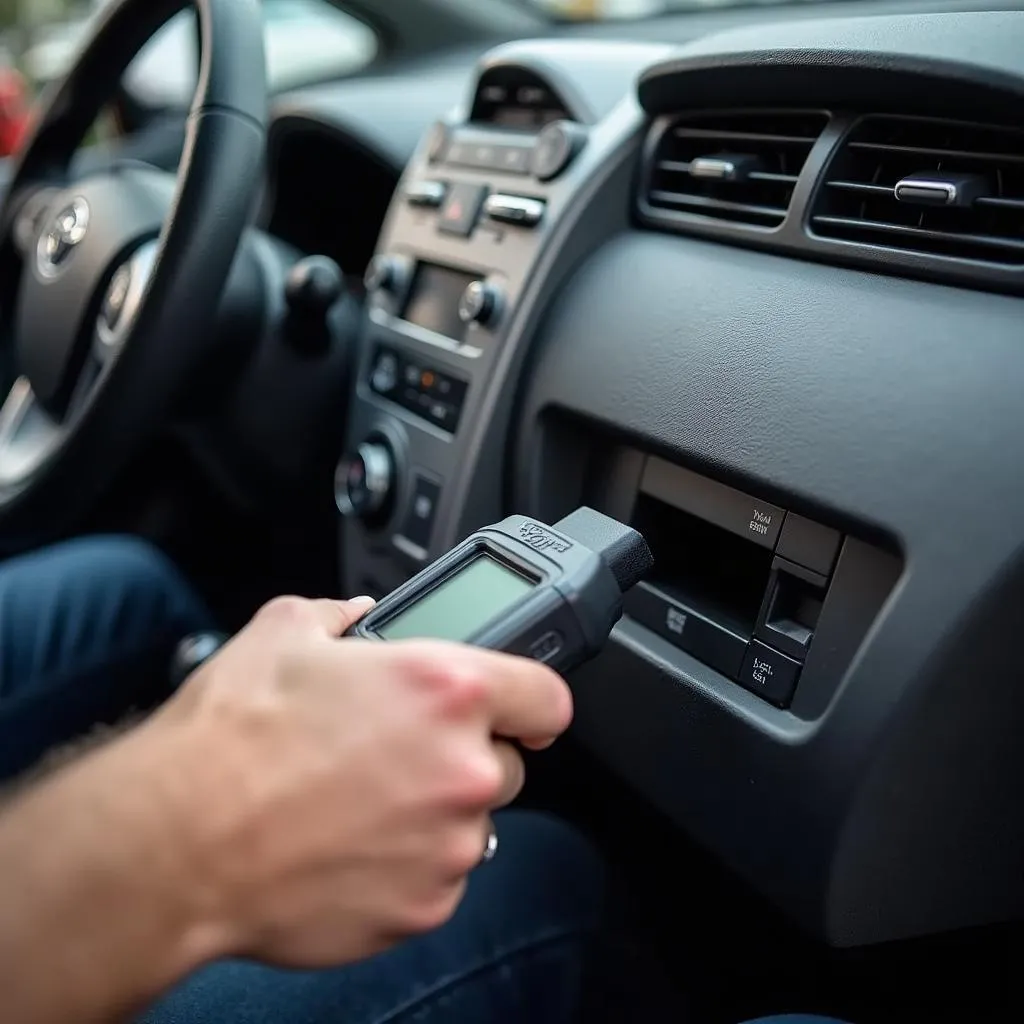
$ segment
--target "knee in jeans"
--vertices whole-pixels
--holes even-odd
[[[183,633],[210,628],[210,617],[192,588],[171,560],[155,546],[137,537],[113,535],[84,538],[71,542],[50,552],[55,564],[60,564],[61,575],[73,575],[103,595],[121,594],[123,601],[147,610]]]

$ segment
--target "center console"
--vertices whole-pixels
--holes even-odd
[[[627,219],[625,205],[581,228],[578,220],[611,176],[629,174],[630,146],[643,121],[632,99],[597,110],[573,74],[573,59],[549,63],[542,48],[513,45],[498,52],[479,72],[464,106],[436,123],[422,140],[399,185],[366,279],[368,310],[346,436],[351,444],[336,469],[336,501],[342,514],[342,561],[346,591],[383,595],[480,525],[501,518],[509,416],[537,312],[586,249]],[[612,67],[615,97],[629,96],[629,82],[661,49],[638,46]]]

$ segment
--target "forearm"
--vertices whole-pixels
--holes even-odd
[[[86,1024],[116,1020],[139,1008],[191,969],[218,954],[222,938],[210,923],[215,917],[192,868],[188,830],[179,809],[187,805],[187,780],[172,731],[143,727],[63,770],[19,796],[0,813],[0,986],[4,1020],[16,1024],[60,1024],[72,1020]]]

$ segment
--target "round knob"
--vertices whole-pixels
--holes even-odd
[[[580,125],[567,121],[555,121],[546,126],[538,136],[532,154],[532,170],[535,177],[542,181],[547,181],[555,178],[565,170],[581,150],[586,140],[586,132]]]
[[[487,281],[479,280],[471,283],[466,289],[460,301],[458,311],[460,319],[467,324],[475,323],[483,326],[494,321],[499,311],[501,300],[501,293],[497,286]]]
[[[355,452],[343,457],[336,470],[335,479],[335,498],[337,506],[342,515],[370,520],[385,513],[392,494],[395,481],[395,464],[390,448],[381,440],[369,440],[360,445]]]
[[[291,312],[305,319],[323,321],[330,310],[342,296],[344,285],[344,276],[336,261],[324,256],[309,256],[294,265],[288,275],[285,286],[285,297]]]
[[[386,291],[394,293],[399,291],[404,277],[404,264],[397,257],[381,254],[374,257],[369,264],[364,278],[364,282],[367,292]]]

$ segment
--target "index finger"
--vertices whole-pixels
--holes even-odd
[[[548,667],[536,661],[491,651],[477,649],[481,669],[489,680],[489,697],[494,735],[519,741],[530,747],[537,748],[547,746],[567,730],[572,720],[573,704],[571,693],[565,681]]]

